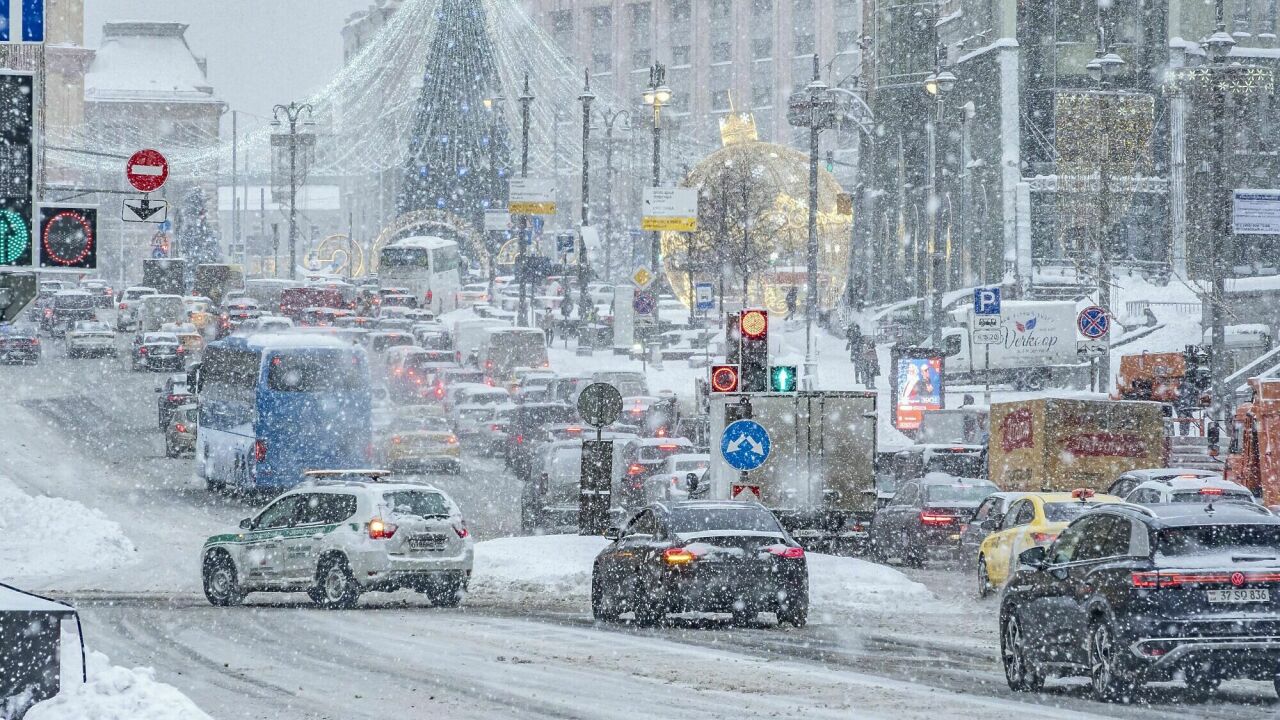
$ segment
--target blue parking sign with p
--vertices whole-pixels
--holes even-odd
[[[987,288],[974,288],[974,311],[975,315],[1001,315],[1001,287],[989,287]]]

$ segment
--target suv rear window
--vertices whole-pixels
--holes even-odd
[[[1252,552],[1265,551],[1270,556],[1275,556],[1280,545],[1280,526],[1241,524],[1237,525],[1207,525],[1167,528],[1156,533],[1156,552],[1165,556],[1184,556],[1209,553],[1224,553],[1239,549]]]
[[[94,305],[94,300],[91,296],[85,295],[73,295],[69,296],[57,296],[54,303],[55,307],[61,309],[91,309]]]
[[[707,508],[684,508],[674,509],[671,513],[670,526],[675,533],[692,533],[716,531],[734,531],[775,532],[781,534],[781,528],[772,514],[766,510],[756,507],[734,508],[711,507]]]
[[[1176,492],[1172,494],[1171,501],[1175,503],[1196,503],[1205,504],[1211,502],[1238,502],[1253,503],[1253,496],[1248,493],[1226,491],[1218,494],[1205,494],[1198,491],[1191,491],[1187,492]]]
[[[450,513],[449,505],[440,493],[409,490],[383,493],[383,500],[393,511],[399,514],[414,515],[425,518],[432,517],[448,517]]]
[[[933,485],[925,486],[926,500],[930,502],[979,502],[998,489],[994,486],[985,484],[955,484],[953,485]]]

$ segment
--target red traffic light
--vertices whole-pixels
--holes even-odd
[[[768,330],[768,311],[763,309],[750,309],[742,312],[739,322],[739,328],[743,338],[754,340],[767,336]]]
[[[735,365],[716,365],[711,368],[710,376],[711,390],[716,393],[728,393],[737,392],[739,387],[739,368]]]

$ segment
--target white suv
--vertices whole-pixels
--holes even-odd
[[[1202,477],[1190,476],[1172,477],[1145,481],[1133,489],[1125,498],[1126,502],[1143,505],[1177,503],[1193,503],[1204,504],[1220,502],[1257,503],[1257,501],[1247,488],[1235,482],[1223,479],[1219,476]]]
[[[309,481],[277,498],[254,517],[242,520],[238,530],[209,537],[202,550],[203,587],[208,600],[217,607],[239,604],[248,592],[307,592],[313,601],[325,607],[352,607],[364,591],[391,591],[408,588],[423,592],[438,606],[457,607],[469,580],[473,564],[474,542],[455,503],[442,491],[430,485],[389,480],[385,471],[376,470],[308,471]]]

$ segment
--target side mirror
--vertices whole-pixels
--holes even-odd
[[[253,518],[243,518],[239,523],[239,527],[242,529],[252,529],[253,523]]]
[[[622,535],[620,527],[610,527],[605,531],[604,536],[607,539],[611,541],[616,541],[620,539]]]
[[[981,522],[979,526],[982,530],[993,531],[999,526],[1000,519],[993,516],[985,519]]]
[[[690,472],[686,476],[686,483],[687,489],[691,492],[697,490],[699,483],[698,473]]]
[[[1036,546],[1023,551],[1018,555],[1018,561],[1020,566],[1026,566],[1034,569],[1038,571],[1043,570],[1046,566],[1046,548],[1042,546]]]

